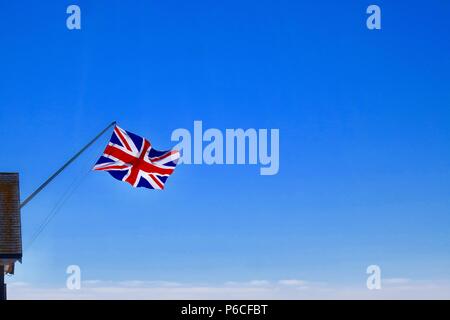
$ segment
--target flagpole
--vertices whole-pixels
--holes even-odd
[[[115,121],[110,124],[104,129],[93,139],[86,145],[77,153],[70,159],[58,170],[51,176],[41,185],[30,195],[20,204],[20,209],[21,209],[27,204],[38,194],[51,182],[63,171],[93,144],[107,131],[112,127],[116,125],[116,121]]]

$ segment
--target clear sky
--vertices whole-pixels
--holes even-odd
[[[366,27],[368,1],[288,1],[284,0],[172,1],[1,1],[0,6],[0,132],[2,139],[0,171],[20,171],[22,199],[26,196],[113,119],[124,128],[148,138],[158,150],[170,149],[175,143],[169,140],[174,128],[192,129],[194,120],[202,120],[205,128],[278,128],[280,132],[280,172],[274,176],[259,176],[259,166],[229,166],[179,165],[164,191],[134,189],[104,173],[89,172],[109,138],[107,134],[22,211],[24,246],[74,181],[78,186],[42,234],[24,254],[23,263],[8,283],[21,282],[34,287],[65,287],[67,265],[80,265],[83,280],[110,281],[169,281],[216,286],[229,282],[300,280],[310,283],[329,283],[335,286],[365,287],[367,265],[380,265],[383,277],[416,281],[450,281],[450,3],[446,1],[376,1],[382,11],[382,30],[370,31]],[[66,7],[78,3],[82,14],[82,30],[69,31],[66,27]]]

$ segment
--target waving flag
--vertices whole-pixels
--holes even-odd
[[[173,173],[178,160],[180,156],[179,152],[175,150],[169,151],[159,151],[154,149],[149,141],[144,138],[123,129],[115,125],[112,136],[103,154],[97,162],[93,169],[99,171],[107,171],[110,175],[119,180],[126,181],[134,187],[142,187],[152,189],[164,189],[164,185],[168,177]]]

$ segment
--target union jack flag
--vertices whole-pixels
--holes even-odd
[[[134,187],[142,187],[152,189],[164,189],[164,185],[168,177],[173,173],[180,155],[179,151],[174,150],[168,151],[159,151],[154,149],[149,141],[142,137],[115,126],[112,136],[102,155],[92,170],[105,171],[115,178],[122,181],[126,181]]]

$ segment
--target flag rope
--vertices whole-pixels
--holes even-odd
[[[96,156],[92,164],[84,174],[79,179],[75,179],[68,188],[63,194],[57,202],[50,212],[45,218],[39,227],[36,229],[27,245],[25,247],[24,252],[27,252],[32,246],[38,238],[44,231],[45,229],[53,219],[60,211],[65,204],[74,193],[85,180],[95,164],[96,161],[102,152],[99,152]]]
[[[110,124],[104,129],[93,139],[86,145],[77,153],[70,159],[59,169],[51,176],[40,186],[20,204],[20,209],[21,209],[27,204],[38,194],[51,182],[63,171],[83,153],[93,144],[107,131],[111,128],[111,127],[116,125],[116,121],[115,121]]]

